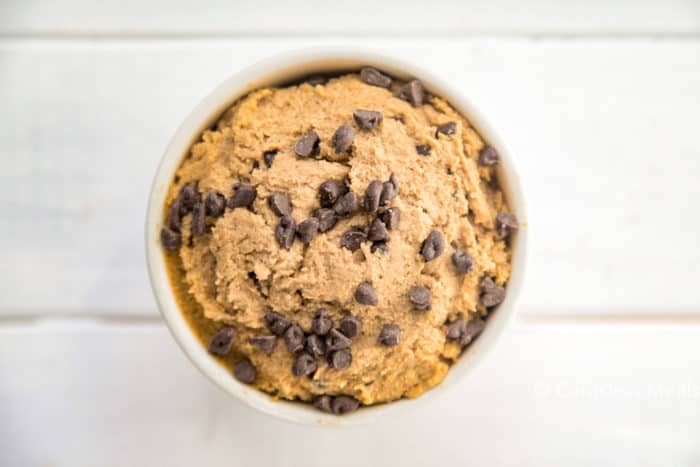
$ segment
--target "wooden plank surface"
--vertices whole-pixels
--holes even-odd
[[[381,39],[330,42],[370,48],[415,61],[459,86],[500,131],[518,162],[529,199],[532,252],[523,312],[571,314],[693,314],[700,311],[695,281],[700,271],[699,220],[690,211],[700,200],[696,177],[700,170],[700,145],[696,127],[700,117],[700,40]],[[145,272],[142,230],[150,181],[161,154],[178,124],[199,99],[227,76],[259,58],[284,50],[318,44],[313,39],[251,39],[243,40],[58,41],[30,40],[0,40],[0,99],[5,110],[0,113],[0,157],[7,163],[0,175],[0,255],[10,267],[0,282],[0,312],[6,315],[79,314],[87,313],[153,315],[154,307]]]

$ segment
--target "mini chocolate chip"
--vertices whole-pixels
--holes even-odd
[[[423,145],[416,145],[416,150],[419,155],[425,156],[429,156],[431,151],[431,147],[430,146],[426,144],[421,144]]]
[[[278,152],[277,150],[270,150],[272,151],[267,151],[263,154],[263,158],[265,165],[270,169],[272,165]]]
[[[438,231],[432,230],[424,241],[421,247],[421,254],[426,262],[432,261],[434,259],[440,256],[444,250],[445,244],[443,235]]]
[[[381,241],[387,241],[389,238],[389,233],[384,223],[378,218],[373,220],[369,230],[367,238],[372,242]]]
[[[326,349],[329,352],[349,348],[351,344],[351,340],[346,336],[336,329],[331,329],[325,339]]]
[[[355,300],[359,303],[364,305],[375,306],[378,304],[378,300],[377,295],[372,285],[363,281],[357,288],[354,295]]]
[[[391,202],[399,193],[399,185],[396,176],[392,173],[388,181],[384,182],[382,186],[382,190],[380,198],[380,205],[385,206]]]
[[[318,152],[319,144],[319,136],[314,130],[310,130],[301,137],[296,141],[294,149],[296,154],[302,157],[307,157]]]
[[[361,227],[354,226],[342,234],[340,241],[341,248],[345,248],[351,251],[355,251],[360,248],[361,244],[367,240],[367,235]]]
[[[356,213],[359,209],[359,202],[356,194],[352,192],[349,192],[341,196],[335,204],[333,208],[336,214],[341,217],[349,217]]]
[[[291,201],[288,195],[283,193],[274,193],[267,198],[268,205],[273,212],[278,216],[283,216],[290,215],[292,210],[292,206]]]
[[[382,182],[378,180],[374,180],[368,184],[365,192],[364,199],[364,207],[365,211],[370,212],[374,212],[378,209],[382,192],[383,187]]]
[[[454,122],[449,122],[438,126],[437,129],[436,136],[440,134],[443,134],[449,136],[454,135],[456,132],[456,123]]]
[[[329,208],[333,206],[343,194],[347,192],[346,188],[342,182],[338,182],[334,180],[327,180],[320,185],[318,191],[319,201],[322,208]]]
[[[204,202],[206,209],[206,214],[213,217],[219,217],[223,215],[225,211],[226,203],[226,199],[224,195],[215,190],[210,190],[207,194]]]
[[[291,322],[283,316],[273,311],[268,311],[265,315],[265,319],[271,332],[276,336],[280,336],[284,334],[291,324]]]
[[[325,308],[320,308],[316,313],[312,321],[312,329],[314,333],[320,336],[324,336],[331,330],[332,326],[332,320],[328,312]]]
[[[518,231],[518,223],[516,218],[514,214],[506,212],[500,212],[496,217],[496,227],[500,236],[504,238],[508,237],[512,233]]]
[[[376,253],[374,252],[379,251],[382,253],[386,253],[389,251],[389,247],[388,242],[382,241],[378,242],[373,242],[370,248],[371,253]]]
[[[370,130],[378,126],[383,120],[383,116],[381,112],[370,110],[362,109],[358,109],[354,111],[353,116],[355,121],[359,127],[366,130]]]
[[[385,324],[381,331],[378,339],[380,344],[387,346],[394,346],[398,344],[400,340],[402,332],[400,327],[396,324]]]
[[[249,342],[258,348],[263,352],[268,355],[272,354],[276,346],[277,340],[276,336],[272,335],[266,335],[262,336],[256,336],[250,337]]]
[[[233,340],[237,333],[235,329],[231,327],[222,327],[211,337],[208,349],[210,353],[221,356],[225,356],[230,352],[233,342]]]
[[[301,222],[297,227],[297,234],[302,242],[306,244],[310,243],[317,235],[319,227],[319,221],[316,217],[311,217]]]
[[[313,357],[317,358],[325,354],[325,344],[323,339],[317,335],[313,334],[308,336],[306,340],[306,349]]]
[[[197,190],[196,181],[183,185],[178,195],[180,201],[181,215],[191,212],[194,207],[195,203],[200,199],[200,195]]]
[[[285,249],[290,250],[295,238],[296,228],[296,223],[292,217],[288,215],[281,217],[275,231],[275,237],[281,247]]]
[[[467,323],[464,331],[460,339],[460,344],[464,347],[471,343],[483,330],[485,327],[485,323],[482,319],[478,318],[474,318]]]
[[[305,337],[302,328],[297,324],[293,324],[288,327],[284,334],[285,343],[289,352],[294,353],[298,352],[304,348],[304,341]]]
[[[366,67],[361,69],[360,73],[360,77],[363,82],[370,85],[384,88],[388,88],[391,86],[392,80],[389,76],[385,75],[378,70],[374,68],[370,67]]]
[[[492,307],[501,303],[505,297],[505,288],[499,285],[495,284],[491,277],[485,276],[482,280],[480,285],[481,289],[481,294],[480,299],[483,305],[487,307]]]
[[[234,186],[234,193],[228,202],[228,208],[245,207],[251,206],[257,196],[257,191],[253,186],[247,183],[238,182]]]
[[[195,204],[193,210],[191,222],[191,230],[192,236],[199,236],[204,234],[206,225],[205,222],[205,206],[204,202],[200,201]]]
[[[337,370],[341,370],[349,367],[352,361],[352,355],[349,349],[342,349],[330,353],[327,360],[330,367]]]
[[[169,251],[173,251],[177,249],[181,243],[182,238],[180,233],[167,227],[163,227],[161,231],[161,243],[165,249]]]
[[[178,196],[172,204],[169,210],[168,221],[168,227],[172,230],[179,232],[181,227],[181,201]]]
[[[461,249],[456,249],[453,253],[451,257],[452,263],[457,271],[457,272],[462,273],[466,273],[470,272],[473,268],[473,259],[465,250]]]
[[[426,311],[431,310],[431,293],[429,289],[425,287],[421,286],[415,286],[410,289],[409,294],[409,299],[411,303],[417,310]]]
[[[358,400],[352,397],[344,395],[339,395],[334,398],[331,404],[332,410],[335,415],[343,415],[357,410],[360,404]]]
[[[398,96],[402,99],[407,101],[414,107],[422,105],[424,100],[425,94],[424,89],[422,83],[418,80],[414,79],[405,84],[400,90]]]
[[[319,220],[319,225],[318,230],[322,233],[326,232],[330,230],[334,227],[337,222],[337,217],[333,209],[324,208],[320,208],[313,212],[313,216]]]
[[[449,324],[447,329],[446,338],[452,340],[459,340],[463,335],[466,329],[466,324],[464,320],[460,318]]]
[[[352,145],[355,136],[354,129],[349,125],[340,125],[335,132],[332,137],[332,143],[336,153],[341,153],[347,151]]]
[[[322,395],[313,400],[313,406],[320,411],[328,413],[332,413],[332,404],[333,398],[329,395]]]
[[[487,166],[492,166],[496,164],[500,161],[500,157],[497,151],[492,147],[487,145],[483,147],[480,151],[478,161],[480,165]]]
[[[255,368],[251,362],[247,359],[240,361],[234,365],[233,372],[236,379],[245,384],[251,384],[255,380],[257,373]]]
[[[313,86],[326,84],[325,83],[329,80],[326,76],[322,75],[312,75],[307,78],[304,82],[305,82]]]
[[[314,358],[309,353],[303,352],[297,356],[292,368],[292,372],[294,376],[307,376],[311,374],[317,370],[317,365]]]
[[[353,339],[357,337],[361,332],[361,323],[357,317],[351,316],[346,316],[341,319],[339,326],[340,331],[348,338]]]
[[[398,207],[392,207],[380,210],[378,214],[379,218],[389,230],[393,230],[397,228],[400,220],[400,211]]]

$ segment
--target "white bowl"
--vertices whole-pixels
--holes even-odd
[[[301,423],[328,424],[346,424],[365,423],[384,413],[402,411],[420,404],[426,404],[465,377],[496,343],[516,309],[525,272],[528,230],[524,196],[520,186],[519,176],[505,146],[492,128],[461,92],[415,65],[377,54],[346,49],[329,48],[288,52],[262,61],[228,78],[212,92],[189,114],[170,141],[156,173],[148,205],[146,228],[146,252],[151,284],[160,310],[174,338],[195,366],[228,394],[263,412],[284,419]],[[518,217],[521,227],[518,233],[512,238],[513,256],[512,262],[513,268],[504,302],[492,311],[484,331],[465,351],[459,361],[451,367],[444,382],[417,399],[397,401],[387,404],[363,408],[357,412],[339,417],[322,413],[307,404],[273,400],[270,396],[238,382],[228,370],[211,357],[189,327],[176,302],[167,274],[159,237],[163,221],[163,207],[167,191],[176,170],[194,142],[239,98],[257,88],[288,82],[311,74],[357,70],[363,66],[372,66],[402,79],[419,78],[428,92],[445,98],[470,121],[484,139],[497,150],[501,158],[498,175],[509,205]]]

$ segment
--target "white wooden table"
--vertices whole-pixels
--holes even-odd
[[[0,2],[0,354],[0,466],[228,466],[599,465],[700,466],[700,76],[700,4],[697,0],[557,2],[553,0],[456,1],[356,0],[352,2],[251,0],[202,2],[171,1],[7,0]],[[522,308],[499,348],[461,385],[416,411],[366,427],[346,429],[303,427],[271,419],[237,403],[203,379],[174,344],[156,311],[146,278],[142,232],[149,183],[166,143],[185,114],[219,81],[255,60],[283,50],[319,44],[362,45],[418,62],[459,86],[499,129],[519,163],[529,200],[533,248]]]

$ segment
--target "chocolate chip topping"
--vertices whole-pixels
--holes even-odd
[[[249,342],[263,352],[268,355],[272,354],[276,346],[277,340],[276,336],[272,335],[265,335],[263,336],[256,336],[250,337]]]
[[[357,410],[360,404],[358,400],[352,397],[343,395],[339,395],[334,398],[331,404],[332,412],[336,415],[343,415]]]
[[[312,321],[312,331],[316,334],[320,336],[324,336],[331,330],[332,326],[332,320],[328,312],[325,308],[320,308],[317,312]]]
[[[424,101],[425,94],[424,89],[422,83],[418,80],[414,79],[405,84],[401,89],[398,96],[402,99],[407,101],[414,107],[422,105]]]
[[[380,210],[378,214],[379,218],[389,230],[393,230],[397,228],[399,224],[400,218],[400,211],[398,207],[391,207],[389,208]]]
[[[319,137],[317,133],[313,130],[306,132],[301,138],[299,138],[295,144],[294,150],[297,155],[303,157],[307,157],[314,154],[318,152],[319,142]]]
[[[313,357],[317,358],[325,354],[325,343],[323,339],[317,335],[313,334],[308,336],[306,340],[306,349]]]
[[[205,221],[205,206],[204,202],[200,201],[195,204],[193,209],[191,223],[191,230],[192,236],[199,236],[204,234],[206,226]]]
[[[351,316],[346,316],[341,319],[339,326],[340,331],[348,338],[353,339],[360,335],[361,331],[361,323],[357,317]]]
[[[349,349],[341,349],[333,352],[329,354],[328,359],[328,363],[330,367],[337,370],[341,370],[349,367],[352,361],[352,357],[351,353]]]
[[[487,145],[483,147],[480,151],[478,161],[480,165],[487,166],[491,166],[495,165],[500,161],[500,157],[496,150],[492,147]]]
[[[354,139],[355,133],[353,128],[349,125],[341,125],[335,132],[332,137],[332,143],[336,153],[341,153],[347,151],[352,145]]]
[[[247,359],[240,361],[236,363],[233,369],[233,373],[236,379],[245,384],[251,384],[255,380],[257,373],[255,368],[251,362]]]
[[[271,168],[276,156],[278,152],[277,150],[273,150],[271,151],[267,151],[263,154],[263,158],[265,165],[269,168]]]
[[[316,236],[318,232],[320,223],[318,219],[314,217],[311,217],[301,222],[297,227],[297,234],[302,242],[306,244],[310,243]]]
[[[195,203],[200,199],[200,195],[197,190],[196,183],[194,182],[183,185],[178,195],[180,202],[181,211],[181,215],[191,212],[194,207]]]
[[[378,242],[373,242],[370,248],[370,253],[375,253],[376,251],[380,251],[381,253],[385,253],[389,251],[389,247],[388,242],[384,241],[380,241]]]
[[[480,283],[481,291],[480,299],[482,304],[487,307],[492,307],[501,303],[505,297],[505,288],[499,285],[495,284],[491,277],[485,276]]]
[[[228,208],[247,207],[252,205],[257,196],[257,191],[253,186],[247,183],[239,182],[234,185],[234,193],[228,202]]]
[[[410,289],[409,294],[409,299],[415,309],[423,311],[427,311],[431,309],[431,294],[430,290],[425,287],[421,286],[415,286]]]
[[[389,238],[389,233],[384,223],[378,218],[374,219],[369,229],[367,238],[372,242],[381,241],[387,241]]]
[[[471,343],[483,330],[485,327],[485,323],[482,319],[478,318],[474,318],[467,323],[465,329],[460,338],[460,344],[464,347]]]
[[[456,132],[456,123],[454,122],[448,122],[437,127],[437,131],[436,133],[437,135],[442,134],[449,136],[454,135]]]
[[[172,230],[179,232],[181,227],[181,201],[179,196],[172,204],[169,210],[168,221],[168,227]]]
[[[334,206],[334,210],[337,215],[341,217],[349,217],[356,213],[359,209],[359,202],[356,194],[352,192],[348,192],[342,196],[337,201]]]
[[[271,332],[276,336],[280,336],[284,334],[291,324],[291,322],[283,316],[273,311],[268,311],[265,315],[265,319]]]
[[[423,145],[416,145],[416,151],[419,155],[424,156],[429,156],[431,151],[431,147],[430,146],[426,144],[421,144]]]
[[[296,223],[292,217],[288,215],[281,217],[275,231],[275,237],[281,247],[285,249],[290,250],[294,240],[296,231]]]
[[[318,191],[319,201],[322,208],[331,208],[338,200],[338,199],[348,191],[344,183],[333,180],[327,180],[320,185]]]
[[[341,248],[345,248],[351,251],[355,251],[360,248],[361,244],[367,240],[367,235],[361,227],[354,226],[342,234],[340,241]]]
[[[364,210],[371,213],[377,211],[379,205],[383,187],[382,182],[378,180],[373,180],[375,181],[370,182],[365,192],[364,199]]]
[[[421,247],[421,254],[426,262],[432,261],[434,259],[440,256],[444,250],[445,244],[443,235],[437,230],[432,230],[428,236],[424,241]]]
[[[473,268],[473,260],[471,256],[465,250],[457,248],[453,253],[451,257],[452,262],[457,272],[462,273],[466,273],[470,272]]]
[[[224,195],[215,190],[210,190],[207,194],[204,202],[206,209],[206,214],[213,217],[219,217],[223,215],[225,211],[226,203],[226,199]]]
[[[518,231],[518,223],[516,218],[514,214],[506,212],[502,212],[496,215],[496,227],[500,236],[504,238],[508,237],[512,233]]]
[[[382,73],[378,70],[374,68],[370,67],[366,67],[360,70],[360,77],[363,82],[370,85],[384,88],[388,88],[391,86],[392,80],[390,77]]]
[[[337,217],[333,209],[324,208],[320,208],[315,210],[312,215],[319,220],[319,225],[318,230],[322,233],[326,232],[330,230],[334,227],[337,222]]]
[[[385,206],[398,195],[399,191],[399,185],[396,176],[392,173],[388,181],[384,182],[382,186],[382,191],[380,197],[380,205]]]
[[[355,300],[359,303],[364,305],[375,306],[378,304],[378,299],[375,291],[372,285],[363,281],[357,288],[354,295]]]
[[[306,376],[310,375],[316,371],[317,365],[313,356],[306,352],[302,352],[297,356],[292,368],[292,372],[294,376]]]
[[[320,411],[328,413],[332,413],[332,405],[333,397],[329,395],[322,395],[313,400],[313,406]]]
[[[169,251],[173,251],[177,249],[181,243],[181,234],[178,232],[167,227],[163,227],[160,234],[161,243],[165,249]]]
[[[362,109],[358,109],[354,111],[353,116],[355,121],[359,127],[366,130],[370,130],[378,126],[382,122],[383,118],[383,114],[377,111]]]
[[[210,353],[221,356],[225,356],[230,352],[233,342],[233,340],[237,333],[235,329],[231,327],[222,327],[211,337],[208,349]]]
[[[297,324],[293,324],[288,327],[284,334],[285,344],[289,352],[295,353],[303,349],[305,342],[304,343],[305,338],[304,333],[301,327]]]
[[[267,199],[268,205],[273,212],[278,216],[290,215],[292,210],[292,206],[291,201],[288,195],[284,193],[272,193]]]
[[[466,328],[466,324],[464,320],[460,318],[449,324],[447,330],[446,337],[450,340],[459,340],[463,335]]]
[[[325,339],[326,349],[328,352],[332,352],[338,350],[349,348],[351,344],[351,340],[346,336],[342,333],[336,329],[331,329]]]
[[[394,346],[399,343],[402,332],[400,327],[396,324],[385,324],[381,331],[378,339],[380,344],[387,346]]]

